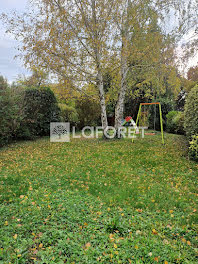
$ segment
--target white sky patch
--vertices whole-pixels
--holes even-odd
[[[28,71],[23,67],[22,62],[18,59],[14,59],[14,57],[18,54],[18,50],[17,49],[19,44],[20,43],[13,39],[15,38],[10,34],[6,34],[5,32],[6,30],[4,25],[0,21],[0,75],[2,75],[7,78],[9,82],[15,81],[19,74],[20,75],[27,75]],[[28,0],[2,0],[0,6],[0,13],[4,12],[9,14],[12,10],[13,11],[23,12],[28,3]]]
[[[27,0],[2,0],[1,3],[0,7],[1,11],[3,10],[5,12],[14,10],[23,11],[27,5],[29,1]]]

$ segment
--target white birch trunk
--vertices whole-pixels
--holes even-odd
[[[103,81],[103,77],[100,71],[98,73],[98,78],[97,82],[99,93],[100,102],[101,112],[101,121],[103,129],[106,129],[108,125],[107,119],[106,106],[105,99],[104,88]]]
[[[122,126],[123,115],[124,111],[124,105],[126,92],[127,86],[127,72],[128,74],[127,55],[128,51],[127,50],[127,44],[129,40],[129,36],[128,19],[128,13],[130,6],[130,2],[131,1],[127,0],[127,7],[126,14],[126,18],[123,17],[123,19],[121,27],[122,45],[121,50],[121,84],[120,91],[118,95],[118,100],[115,109],[115,127],[117,131],[118,129],[118,128]],[[118,132],[117,135],[118,137]]]
[[[125,49],[126,49],[125,44],[123,39],[121,55],[121,84],[120,91],[118,97],[118,99],[115,110],[115,127],[117,131],[120,126],[121,128],[123,118],[124,108],[125,97],[126,93],[127,85],[127,79],[128,68],[127,61],[127,57]]]
[[[103,77],[101,69],[101,56],[99,46],[100,48],[100,42],[98,37],[97,24],[98,23],[96,15],[96,0],[93,0],[91,1],[92,5],[92,18],[94,22],[94,31],[93,31],[95,43],[95,48],[94,48],[96,60],[97,70],[97,84],[99,92],[100,103],[101,111],[101,121],[103,129],[104,130],[106,129],[108,125],[106,109],[105,97],[104,86]],[[104,132],[103,135],[105,138]]]

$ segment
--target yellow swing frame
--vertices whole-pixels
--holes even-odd
[[[162,114],[161,106],[160,102],[155,102],[151,103],[140,103],[139,109],[136,121],[136,127],[137,127],[141,111],[142,106],[145,105],[158,105],[159,107],[160,119],[161,135],[162,138],[162,142],[163,146],[165,144],[164,139],[163,127]],[[132,143],[134,142],[134,138],[133,136]],[[135,131],[136,133],[136,128]]]

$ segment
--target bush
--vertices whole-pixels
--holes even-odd
[[[61,110],[60,115],[62,122],[70,122],[71,126],[77,126],[78,122],[79,122],[77,110],[73,107],[66,104],[58,104],[58,105],[60,109]]]
[[[189,158],[195,161],[198,161],[198,133],[197,135],[193,135],[192,138],[192,139],[189,143],[190,147],[189,145]]]
[[[9,97],[8,86],[6,81],[1,75],[0,77],[0,121],[1,119],[0,126],[0,145],[2,145],[5,143],[7,143],[10,137],[10,126],[9,121],[11,118],[12,113],[10,105],[11,105],[10,96]]]
[[[174,111],[170,111],[166,116],[166,130],[171,133],[182,134],[184,134],[184,127],[183,129],[184,123],[184,113],[182,112]]]
[[[49,135],[50,126],[50,122],[60,121],[59,114],[60,110],[57,105],[56,99],[53,93],[50,89],[46,88],[35,89],[33,88],[25,90],[18,87],[9,87],[9,86],[4,78],[0,76],[0,140],[0,146],[4,145],[15,139],[32,139],[37,136]]]
[[[84,126],[95,126],[99,124],[100,122],[100,106],[98,102],[93,100],[93,99],[86,97],[80,97],[76,102],[76,108],[79,118],[80,121],[78,126],[81,130]]]
[[[188,95],[185,106],[184,117],[184,128],[186,132],[187,137],[190,139],[192,135],[194,135],[198,134],[198,85],[196,85],[190,92]]]
[[[166,116],[166,130],[171,133],[174,133],[176,128],[175,125],[174,118],[177,116],[178,112],[176,111],[170,111]]]
[[[20,121],[24,118],[23,114],[21,110],[23,103],[22,104],[24,91],[16,87],[11,89],[7,83],[7,82],[1,75],[0,77],[0,121],[1,119],[0,126],[0,146],[6,144],[17,137],[17,130],[20,126]]]
[[[36,136],[42,136],[49,135],[50,127],[50,122],[56,122],[60,121],[60,110],[57,104],[57,102],[53,92],[48,88],[40,88],[38,89],[32,88],[25,90],[24,101],[24,115],[25,117],[18,132],[21,138],[33,138]]]
[[[174,119],[175,124],[176,126],[175,133],[184,135],[185,134],[184,127],[184,112],[178,112]]]

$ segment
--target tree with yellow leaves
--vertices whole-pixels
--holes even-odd
[[[167,16],[172,13],[178,17],[178,21],[175,28],[179,27],[181,34],[185,27],[182,18],[186,18],[186,15],[196,7],[196,1],[192,0],[151,0],[42,0],[31,0],[32,6],[23,16],[15,14],[10,18],[5,15],[2,16],[8,25],[8,31],[16,36],[16,38],[22,41],[21,54],[26,66],[31,69],[37,68],[52,74],[61,82],[70,82],[69,89],[77,91],[87,96],[86,90],[82,88],[91,83],[97,88],[96,95],[99,99],[101,111],[101,120],[104,130],[108,127],[106,108],[106,100],[104,88],[104,73],[107,68],[113,71],[118,69],[120,76],[120,83],[117,92],[117,100],[115,110],[115,125],[117,129],[120,126],[123,115],[124,103],[126,94],[128,73],[135,68],[159,68],[159,64],[165,66],[168,62],[162,59],[162,46],[165,42],[163,36],[167,34],[166,30],[161,30],[163,26],[169,22]]]

